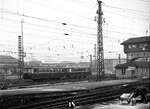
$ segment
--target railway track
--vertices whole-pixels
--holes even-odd
[[[140,82],[134,82],[129,84],[115,85],[111,86],[103,87],[92,89],[85,90],[77,92],[73,92],[73,93],[67,96],[68,95],[60,96],[56,96],[54,99],[40,102],[30,104],[19,106],[17,106],[9,108],[7,109],[64,109],[62,108],[66,109],[68,106],[68,102],[70,101],[74,101],[76,105],[80,105],[91,104],[99,102],[101,102],[114,99],[119,97],[122,93],[127,92],[128,92],[135,89],[138,86],[144,86],[149,87],[149,81],[144,81]]]

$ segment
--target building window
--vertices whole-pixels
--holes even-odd
[[[130,49],[135,48],[137,48],[137,45],[135,44],[132,44],[128,45],[129,50]]]
[[[122,75],[125,75],[125,70],[126,72],[125,68],[122,68]]]
[[[148,44],[140,44],[139,47],[140,48],[143,50],[147,50],[146,49],[148,46]]]
[[[132,46],[132,48],[136,48],[137,47],[134,43]]]
[[[128,45],[128,48],[131,49],[132,47],[132,45]]]

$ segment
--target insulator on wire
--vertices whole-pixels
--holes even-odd
[[[68,33],[64,33],[64,35],[70,35]]]
[[[62,25],[67,25],[67,23],[62,23]]]

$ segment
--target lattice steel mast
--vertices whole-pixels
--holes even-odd
[[[98,22],[98,27],[97,32],[98,30],[97,37],[97,79],[98,81],[104,77],[104,58],[103,45],[103,41],[102,26],[102,16],[103,14],[101,5],[102,3],[102,1],[97,1],[98,3],[98,12],[97,10],[98,14],[98,19],[97,24]]]
[[[18,36],[18,65],[19,75],[19,79],[23,78],[22,77],[22,76],[24,69],[24,53],[23,40],[23,19],[21,22],[21,36]]]

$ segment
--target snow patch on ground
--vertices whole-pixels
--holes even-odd
[[[139,103],[134,106],[132,106],[126,103],[122,104],[118,103],[120,102],[112,103],[106,103],[108,102],[100,104],[95,105],[92,109],[150,109],[150,103],[145,104],[141,103]]]

